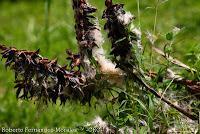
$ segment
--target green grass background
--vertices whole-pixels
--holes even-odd
[[[8,0],[0,0],[0,43],[15,47],[19,49],[25,49],[34,50],[40,48],[42,55],[51,59],[58,58],[60,64],[64,65],[66,61],[65,58],[66,57],[65,50],[70,49],[77,51],[77,45],[75,36],[73,12],[70,0],[52,0],[49,17],[49,25],[48,36],[46,35],[45,26],[45,0],[17,0],[17,2],[12,2]],[[12,72],[4,68],[2,60],[0,63],[0,127],[4,126],[5,127],[41,127],[74,127],[92,119],[96,115],[105,115],[105,109],[103,105],[98,106],[96,109],[83,106],[71,102],[65,106],[60,107],[59,104],[55,105],[49,105],[48,107],[35,105],[34,102],[17,101],[13,87],[14,76]],[[157,31],[161,36],[172,30],[174,26],[179,26],[183,27],[183,31],[181,33],[175,46],[173,46],[176,53],[174,56],[191,65],[194,65],[183,56],[199,47],[200,37],[200,2],[197,0],[169,0],[159,6],[158,10]],[[153,31],[155,11],[155,2],[158,0],[140,0],[140,21],[143,34],[148,31]],[[125,8],[133,13],[137,18],[135,25],[139,24],[139,17],[137,11],[137,0],[114,0],[114,2],[120,2],[126,4]],[[104,0],[89,0],[91,4],[98,8],[97,15],[101,24],[105,24],[101,17],[104,8]],[[104,48],[109,49],[110,45],[107,39]],[[47,40],[49,40],[49,44],[47,44]]]

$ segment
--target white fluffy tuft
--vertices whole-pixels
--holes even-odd
[[[107,59],[105,56],[104,49],[102,48],[102,44],[104,41],[104,40],[98,26],[97,25],[97,29],[95,29],[90,33],[93,38],[95,39],[95,43],[98,45],[96,46],[92,49],[92,54],[96,61],[99,63],[100,67],[100,71],[105,74],[115,74],[119,75],[120,74],[121,76],[122,72],[120,69],[115,68],[116,65],[115,64],[110,61],[112,60]]]
[[[105,134],[109,134],[113,133],[113,131],[109,126],[107,122],[103,121],[101,117],[97,116],[91,123],[93,125],[97,127],[101,130],[101,132]]]
[[[107,59],[106,59],[104,51],[102,47],[101,46],[99,47],[94,47],[92,51],[93,53],[93,55],[96,61],[99,63],[101,72],[105,74],[111,74],[122,75],[122,71],[119,69],[114,67],[116,67],[116,64],[112,63],[111,60]]]
[[[140,53],[143,49],[142,43],[141,40],[142,35],[141,31],[132,24],[130,29],[132,33],[134,33],[137,37],[136,44],[138,48],[140,51]]]
[[[125,14],[119,13],[119,15],[117,17],[120,22],[124,25],[126,25],[130,24],[134,17],[130,12],[126,12]]]
[[[98,45],[102,44],[104,41],[104,40],[101,33],[99,29],[95,29],[89,34],[92,34],[91,37],[92,35],[95,40],[95,43]]]

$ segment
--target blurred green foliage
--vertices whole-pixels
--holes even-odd
[[[21,49],[25,49],[34,50],[40,48],[42,55],[52,59],[57,57],[60,64],[64,65],[66,61],[65,58],[66,57],[65,50],[70,49],[77,52],[77,45],[75,36],[73,11],[72,9],[70,0],[51,0],[49,16],[45,16],[45,1],[21,0],[0,0],[0,43],[15,47]],[[54,127],[58,126],[62,127],[73,127],[91,119],[98,114],[104,114],[104,108],[99,108],[91,110],[87,107],[83,107],[79,104],[69,103],[65,107],[61,107],[58,105],[49,105],[48,108],[39,108],[32,102],[16,101],[13,85],[14,77],[11,71],[5,69],[1,61],[0,63],[0,126],[19,127],[23,127],[27,126],[34,127]],[[170,32],[176,26],[183,28],[182,32],[178,36],[175,42],[175,45],[172,46],[175,52],[174,56],[191,65],[195,65],[191,61],[191,56],[196,50],[200,41],[200,3],[196,0],[185,1],[181,0],[163,0],[163,3],[158,8],[158,14],[156,31],[159,36],[165,37],[165,33]],[[114,0],[114,2],[120,2],[125,4],[126,9],[134,13],[137,18],[135,23],[138,27],[140,19],[141,29],[144,36],[147,31],[152,32],[154,27],[155,7],[156,0],[140,0],[140,15],[138,17],[137,0]],[[90,0],[90,3],[98,8],[97,16],[99,17],[100,24],[104,24],[104,22],[101,18],[102,12],[104,9],[104,2],[100,0]],[[45,17],[49,17],[49,27],[46,29]],[[107,38],[104,47],[110,49]],[[47,33],[49,41],[46,41]],[[45,30],[49,30],[46,34]],[[103,37],[107,37],[105,33]],[[84,113],[89,111],[89,113]]]

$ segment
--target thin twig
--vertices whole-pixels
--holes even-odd
[[[161,100],[163,98],[167,90],[168,88],[169,90],[169,88],[173,82],[174,80],[173,78],[171,81],[165,89],[161,96]]]
[[[163,51],[155,47],[153,47],[153,50],[157,53],[165,58],[172,63],[179,66],[180,67],[184,68],[188,71],[198,72],[197,71],[197,70],[193,68],[192,68],[187,65],[176,59],[171,56],[167,56]]]
[[[137,76],[133,74],[133,77],[139,82],[149,91],[157,97],[159,98],[170,106],[174,108],[186,116],[193,120],[198,120],[199,118],[199,117],[195,115],[190,113],[179,106],[174,104],[169,100],[158,93],[157,93],[155,89],[148,85],[147,83]]]

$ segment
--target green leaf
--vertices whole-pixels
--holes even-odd
[[[173,33],[171,32],[166,34],[166,39],[170,41],[173,40]]]

